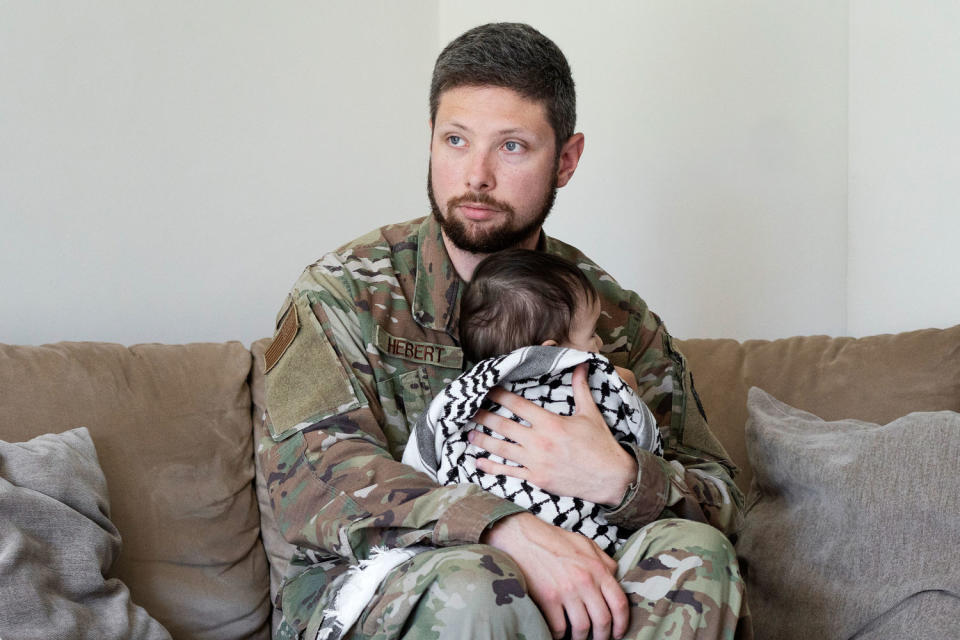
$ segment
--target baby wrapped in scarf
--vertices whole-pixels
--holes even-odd
[[[476,428],[496,438],[501,437],[471,419],[482,408],[526,425],[520,418],[486,397],[498,385],[560,415],[572,415],[576,407],[571,380],[574,369],[586,363],[591,394],[616,440],[662,455],[661,437],[651,412],[636,394],[633,373],[612,365],[600,352],[601,342],[595,331],[600,312],[599,297],[591,282],[577,266],[564,259],[542,252],[514,249],[493,254],[479,264],[461,300],[460,339],[468,361],[478,363],[444,388],[420,417],[404,451],[402,461],[427,474],[441,484],[475,483],[488,491],[519,504],[547,522],[587,536],[611,556],[630,534],[605,521],[600,505],[578,498],[550,494],[523,479],[485,473],[475,463],[482,456],[500,464],[515,465],[469,443],[468,434]],[[377,551],[341,577],[335,600],[326,613],[316,640],[333,640],[345,636],[388,572],[431,546],[418,546]]]
[[[471,419],[482,408],[527,425],[517,416],[486,397],[498,385],[559,415],[572,415],[576,408],[571,381],[574,369],[585,363],[589,366],[587,379],[593,399],[618,443],[636,446],[662,456],[662,446],[653,415],[620,374],[632,381],[632,372],[615,367],[599,353],[601,345],[595,330],[600,313],[599,296],[580,268],[562,258],[541,252],[516,249],[493,254],[478,265],[461,301],[460,341],[468,360],[478,364],[447,385],[420,417],[405,450],[402,461],[426,473],[440,484],[472,483],[516,503],[547,522],[590,537],[611,556],[632,532],[622,532],[603,518],[601,506],[578,498],[550,494],[523,479],[481,472],[475,463],[482,456],[501,464],[514,465],[469,443],[468,434],[476,428],[496,438],[502,437]]]

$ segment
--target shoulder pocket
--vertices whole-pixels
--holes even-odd
[[[355,393],[348,374],[323,331],[322,327],[303,297],[292,304],[281,322],[273,341],[265,354],[265,387],[271,437],[277,442],[329,416],[359,408],[362,404]]]

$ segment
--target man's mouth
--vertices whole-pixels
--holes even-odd
[[[450,214],[455,210],[459,210],[465,220],[478,223],[488,221],[503,216],[513,217],[513,211],[509,204],[498,201],[486,194],[480,193],[478,194],[466,194],[449,199],[447,205],[447,210]]]
[[[477,221],[482,221],[490,219],[501,211],[498,209],[484,204],[472,202],[467,202],[456,205],[468,220]]]

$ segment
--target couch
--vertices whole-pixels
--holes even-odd
[[[263,355],[269,340],[259,340],[248,349],[241,343],[125,346],[105,343],[63,343],[40,346],[0,346],[0,442],[21,444],[43,433],[58,434],[81,426],[87,429],[108,489],[98,508],[119,534],[113,553],[99,560],[103,580],[111,585],[112,596],[128,600],[120,627],[146,629],[145,614],[177,639],[269,638],[273,627],[271,601],[281,586],[290,549],[277,532],[255,456],[257,441],[263,437]],[[853,449],[865,433],[886,433],[888,424],[912,412],[934,412],[949,424],[928,447],[954,455],[957,431],[950,422],[960,409],[960,325],[955,327],[859,338],[799,337],[772,341],[703,339],[677,341],[694,374],[697,391],[714,430],[740,469],[737,481],[746,493],[760,476],[751,458],[765,447],[755,432],[765,419],[747,406],[749,387],[762,387],[771,397],[750,397],[800,429],[801,445],[835,454],[837,447],[803,439],[806,428],[831,436],[854,429]],[[791,637],[791,620],[777,620],[778,610],[769,602],[785,585],[769,562],[809,565],[808,558],[791,560],[776,551],[789,548],[790,530],[765,539],[771,520],[751,525],[752,514],[793,494],[805,499],[819,495],[810,485],[779,490],[776,479],[765,477],[769,485],[752,491],[744,531],[736,543],[750,585],[757,637]],[[892,594],[896,607],[874,612],[866,631],[883,633],[885,625],[906,625],[913,603],[938,610],[943,597],[957,599],[955,586],[916,585],[916,598]],[[17,552],[0,540],[0,613],[0,638],[18,640],[4,625],[32,604],[3,586],[18,569]],[[802,453],[776,453],[764,472],[807,457]],[[808,589],[794,604],[806,619],[819,588]],[[957,512],[942,514],[927,506],[934,525],[957,524]],[[68,463],[44,461],[41,474],[56,475]],[[956,464],[939,490],[956,493]],[[0,488],[12,464],[0,448]],[[942,495],[939,509],[953,509],[957,502]],[[826,586],[834,578],[821,568],[816,579]],[[764,512],[764,518],[790,518],[788,511]],[[824,468],[849,468],[847,461],[824,463]],[[949,549],[954,574],[958,573],[955,546]],[[85,619],[82,611],[60,625]],[[910,541],[893,539],[891,545],[909,546]],[[815,485],[823,469],[811,474]],[[938,475],[940,463],[928,465]]]

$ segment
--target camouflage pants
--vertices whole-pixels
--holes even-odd
[[[507,555],[486,545],[467,545],[420,553],[391,573],[348,637],[354,640],[374,640],[445,638],[549,640],[552,636],[539,610],[528,596],[518,568]],[[618,578],[630,602],[630,623],[626,638],[635,639],[673,638],[678,640],[709,638],[733,639],[751,637],[743,583],[731,544],[717,529],[704,524],[683,520],[660,520],[636,532],[618,552]],[[316,611],[303,637],[312,639],[322,613]],[[296,638],[296,632],[284,623],[279,637]]]

